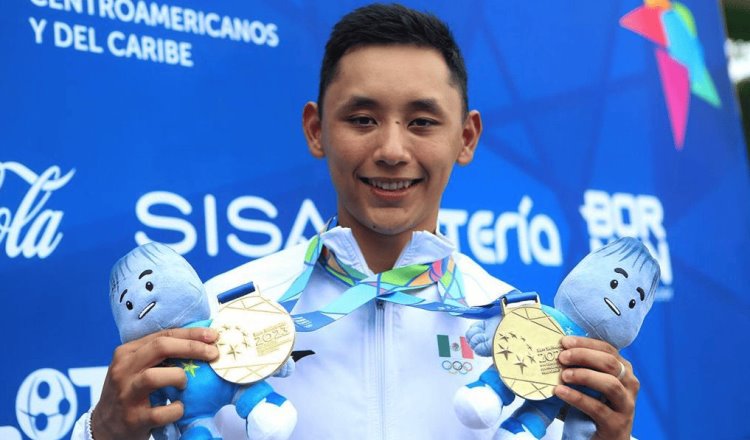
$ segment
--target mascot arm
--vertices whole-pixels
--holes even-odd
[[[496,316],[485,320],[479,321],[470,326],[466,334],[466,338],[469,344],[476,354],[480,356],[487,357],[492,356],[492,345],[495,331],[501,320],[502,316],[499,314]]]

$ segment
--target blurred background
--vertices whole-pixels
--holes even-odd
[[[0,22],[0,301],[4,361],[0,365],[0,440],[67,438],[76,418],[96,402],[118,337],[107,298],[109,269],[117,259],[139,244],[159,240],[186,256],[203,280],[311,237],[336,210],[326,163],[309,156],[299,125],[303,103],[316,99],[320,61],[330,29],[342,15],[367,1],[131,0],[104,2],[77,0],[25,0],[5,3]],[[585,254],[620,236],[642,239],[663,268],[655,302],[635,343],[624,351],[642,382],[633,434],[642,439],[750,439],[750,395],[745,386],[750,358],[750,178],[747,147],[748,119],[749,10],[747,1],[689,0],[442,1],[407,0],[406,5],[433,12],[451,25],[468,64],[470,106],[483,114],[484,130],[473,164],[455,169],[438,219],[445,235],[489,272],[551,304],[560,281]],[[439,352],[435,346],[435,374],[443,374]],[[434,417],[454,417],[448,403]],[[745,108],[744,128],[738,102]]]
[[[749,152],[750,152],[750,128],[750,0],[722,0],[728,38],[727,45],[727,52],[729,60],[729,75],[737,90],[739,103],[743,117],[743,128]]]

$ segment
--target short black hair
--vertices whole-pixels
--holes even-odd
[[[464,114],[468,112],[467,75],[464,60],[449,28],[445,23],[434,15],[414,10],[398,4],[381,4],[377,3],[359,8],[347,14],[334,26],[326,46],[321,68],[318,97],[318,111],[322,114],[323,101],[327,88],[336,77],[339,60],[349,51],[356,48],[375,45],[410,45],[435,49],[442,55],[450,71],[452,83],[458,88],[462,98]]]

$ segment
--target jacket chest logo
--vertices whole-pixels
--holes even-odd
[[[454,375],[459,374],[464,375],[473,370],[473,365],[471,361],[475,356],[465,337],[464,336],[454,337],[438,334],[437,337],[437,348],[439,364],[444,371]]]

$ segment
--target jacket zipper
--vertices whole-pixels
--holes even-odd
[[[381,438],[384,440],[387,438],[386,431],[385,396],[386,385],[385,382],[386,378],[385,365],[385,305],[383,300],[376,300],[376,314],[375,318],[376,344],[376,351],[378,383],[378,397],[380,413],[380,426]]]

